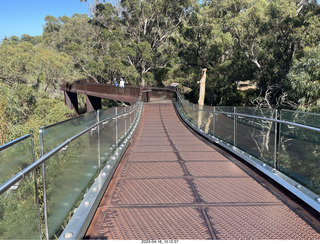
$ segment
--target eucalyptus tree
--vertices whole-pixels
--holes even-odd
[[[97,83],[100,75],[99,63],[101,60],[99,55],[96,55],[97,51],[96,33],[89,22],[90,18],[85,14],[75,14],[71,17],[64,16],[57,18],[52,16],[48,16],[45,18],[46,24],[43,29],[43,35],[47,45],[61,52],[63,52],[69,55],[74,66],[74,71],[80,71],[80,74],[73,74],[76,76],[84,75],[93,78]]]
[[[97,3],[93,9],[93,13],[92,18],[90,22],[95,31],[97,35],[97,51],[98,55],[102,58],[101,67],[105,75],[105,80],[109,80],[112,81],[120,79],[120,77],[123,77],[131,83],[135,83],[139,75],[134,68],[130,64],[127,59],[128,55],[132,50],[127,46],[127,40],[125,40],[125,36],[124,29],[121,22],[117,8],[113,5],[109,3]]]
[[[11,41],[9,42],[5,42],[0,45],[0,79],[4,82],[9,84],[18,83],[29,83],[33,76],[33,44],[25,42],[20,43]]]
[[[226,13],[226,9],[231,7],[230,2],[226,3],[223,1],[206,1],[200,8],[196,9],[184,24],[180,27],[180,35],[176,37],[176,42],[180,49],[179,56],[181,59],[181,68],[186,73],[193,73],[184,81],[193,88],[193,92],[192,96],[196,99],[198,91],[198,86],[196,82],[200,77],[201,69],[207,68],[207,83],[206,87],[207,93],[211,95],[206,97],[206,103],[217,105],[233,105],[237,103],[236,82],[239,79],[251,79],[252,68],[244,58],[241,52],[237,50],[235,41],[229,29],[230,23],[229,17]]]
[[[256,69],[255,78],[258,82],[260,91],[260,96],[263,106],[273,107],[278,106],[286,99],[287,95],[285,84],[285,78],[289,71],[294,57],[300,53],[305,42],[303,34],[305,31],[306,21],[314,15],[312,6],[317,5],[316,1],[310,1],[298,0],[294,1],[288,0],[259,0],[257,1],[247,0],[237,1],[239,8],[235,11],[228,11],[229,19],[229,31],[233,36],[239,48],[254,65]],[[236,6],[231,4],[228,6]]]
[[[289,81],[292,88],[292,94],[298,102],[299,107],[297,108],[300,110],[310,112],[320,112],[320,62],[319,64],[320,56],[320,43],[317,47],[309,48],[311,47],[305,48],[304,52],[305,52],[304,56],[299,59],[295,60],[295,61],[287,77]]]
[[[188,17],[193,11],[198,1],[190,0],[181,0],[177,1],[163,0],[120,0],[121,14],[121,22],[124,24],[127,43],[127,47],[131,50],[127,55],[127,59],[130,65],[136,69],[140,75],[141,81],[141,85],[144,86],[148,83],[152,82],[154,78],[153,72],[159,69],[164,68],[169,64],[171,57],[166,52],[164,45],[168,40],[169,37],[173,35],[178,28]]]

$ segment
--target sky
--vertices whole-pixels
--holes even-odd
[[[57,17],[67,15],[65,16],[71,17],[74,13],[89,14],[89,4],[80,2],[80,0],[0,0],[0,42],[6,36],[8,37],[14,35],[19,37],[24,34],[28,34],[32,36],[38,35],[42,35],[43,27],[45,24],[44,18],[48,15],[53,15],[51,16]]]
[[[89,7],[88,3],[83,3],[79,0],[0,0],[0,42],[6,36],[8,37],[14,35],[19,37],[24,34],[28,34],[32,36],[38,35],[42,35],[43,27],[45,24],[44,18],[48,15],[53,15],[51,16],[57,17],[67,15],[65,16],[71,17],[74,13],[87,14],[89,15]]]

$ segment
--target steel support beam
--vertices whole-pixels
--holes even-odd
[[[102,109],[101,100],[101,99],[102,98],[98,97],[87,95],[86,98],[87,112],[96,111],[94,110]]]
[[[64,91],[65,103],[70,109],[74,109],[74,110],[76,114],[76,115],[80,115],[79,114],[78,104],[77,93],[66,91]]]

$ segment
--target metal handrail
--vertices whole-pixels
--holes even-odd
[[[176,105],[178,111],[182,119],[192,128],[210,141],[216,143],[247,162],[281,185],[314,209],[320,213],[320,198],[318,194],[308,189],[308,186],[303,186],[288,175],[279,168],[279,150],[280,146],[279,141],[279,136],[281,132],[278,129],[280,124],[290,125],[297,128],[306,129],[310,131],[320,132],[320,128],[282,120],[258,116],[239,113],[236,112],[236,108],[235,106],[233,112],[216,111],[215,107],[211,110],[207,111],[193,106],[182,98],[180,94],[177,94],[179,101]],[[274,145],[273,166],[271,162],[267,162],[252,155],[251,152],[237,146],[236,138],[237,122],[237,117],[245,117],[265,121],[269,121],[275,124],[274,135],[275,133],[274,141],[275,139]],[[234,116],[234,142],[230,144],[229,142],[216,136],[214,132],[210,134],[200,128],[199,125],[195,124],[190,119],[188,114],[187,118],[184,113],[189,113],[184,107],[185,106],[195,111],[204,111],[210,113],[215,117],[216,114],[222,114]],[[275,118],[278,118],[277,111],[275,109]],[[215,121],[213,124],[213,132],[215,128]]]
[[[305,129],[311,130],[313,131],[320,132],[320,128],[305,125],[293,122],[286,121],[282,120],[275,119],[264,117],[252,115],[244,114],[240,113],[228,112],[212,111],[204,109],[194,108],[192,108],[199,111],[203,111],[208,112],[214,114],[223,114],[236,116],[240,117],[239,116],[256,119],[263,120],[265,120],[277,123],[289,125],[299,127]],[[184,102],[185,102],[183,98],[182,100],[181,97],[178,98]],[[188,103],[187,106],[189,106]]]
[[[30,137],[32,137],[32,135],[30,134],[26,134],[28,135],[25,135],[8,143],[1,146],[0,147],[0,151],[1,151],[14,145]]]
[[[47,153],[37,160],[19,172],[14,176],[1,185],[0,186],[0,195],[1,195],[12,186],[22,179],[24,178],[24,176],[28,174],[38,167],[46,161],[63,148],[87,132],[108,120],[110,120],[123,114],[132,112],[135,108],[135,106],[133,106],[131,110],[117,114],[100,121],[99,123],[96,123],[68,139]],[[31,135],[27,135],[22,137],[0,147],[0,151],[13,145],[29,137],[31,137]]]
[[[74,136],[68,139],[64,142],[59,145],[43,156],[19,172],[17,174],[7,181],[0,186],[0,195],[1,195],[13,185],[19,181],[24,178],[24,176],[28,174],[50,158],[59,151],[73,141],[93,128],[97,126],[97,123],[93,125]]]

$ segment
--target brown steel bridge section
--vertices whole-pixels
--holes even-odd
[[[123,87],[116,86],[108,84],[99,84],[93,81],[88,82],[85,80],[80,80],[70,84],[66,83],[61,86],[61,90],[64,91],[65,103],[69,108],[74,109],[77,115],[79,114],[78,101],[78,94],[82,94],[86,95],[87,113],[96,110],[101,109],[101,98],[133,104],[138,100],[141,94],[142,101],[149,102],[151,98],[155,100],[172,99],[175,95],[175,89],[166,88],[146,87],[127,86]]]
[[[318,218],[298,204],[270,181],[264,178],[248,166],[219,148],[209,143],[186,127],[179,119],[172,104],[158,103],[145,104],[142,119],[136,135],[121,162],[86,234],[85,239],[136,240],[162,240],[199,239],[203,240],[212,239],[230,240],[269,239],[288,239],[297,240],[320,239]]]

